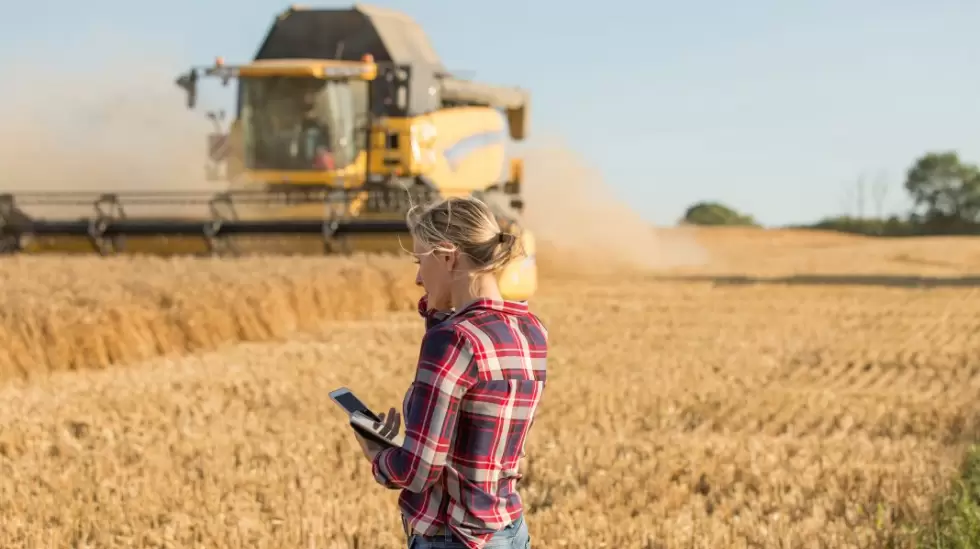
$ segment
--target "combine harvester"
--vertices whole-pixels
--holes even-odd
[[[222,114],[208,113],[217,130],[208,136],[209,160],[205,169],[208,180],[222,185],[221,191],[165,191],[98,194],[89,192],[10,192],[0,195],[0,250],[4,253],[128,253],[169,255],[242,253],[260,251],[304,253],[386,252],[409,247],[405,215],[410,205],[442,196],[478,195],[494,208],[503,227],[511,228],[520,221],[522,162],[507,157],[507,140],[523,140],[527,134],[529,97],[525,91],[458,79],[447,72],[419,26],[405,14],[356,3],[352,9],[310,9],[291,7],[276,18],[251,63],[231,66],[218,57],[211,67],[194,67],[176,81],[187,93],[188,108],[196,107],[199,80],[212,76],[225,85],[237,78],[237,113],[226,133],[220,126]],[[523,231],[527,257],[507,267],[501,275],[502,288],[510,299],[527,299],[537,288],[533,234]],[[30,215],[30,207],[79,207],[94,209],[88,216],[71,219]],[[132,216],[126,210],[145,207],[195,207],[208,215]]]

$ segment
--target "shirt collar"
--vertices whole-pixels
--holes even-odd
[[[458,316],[468,311],[479,310],[493,311],[511,315],[524,315],[528,314],[529,308],[527,303],[523,301],[500,300],[496,300],[485,298],[478,298],[468,302],[459,308],[452,316]]]

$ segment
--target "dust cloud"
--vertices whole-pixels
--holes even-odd
[[[525,147],[519,153],[525,164],[525,181],[522,187],[525,202],[524,223],[536,236],[539,250],[538,257],[542,272],[591,274],[634,273],[702,265],[708,261],[708,254],[689,230],[680,227],[660,228],[645,220],[625,203],[618,200],[598,172],[567,147],[556,141],[547,144]]]
[[[173,83],[177,75],[186,69],[183,63],[132,47],[129,41],[126,54],[119,52],[118,44],[104,52],[98,45],[79,46],[92,51],[72,52],[85,62],[73,63],[60,59],[54,71],[50,60],[39,63],[36,51],[6,66],[0,98],[0,193],[33,192],[68,191],[95,193],[137,191],[219,191],[223,185],[205,180],[206,138],[210,125],[201,107],[192,111],[186,108],[186,95]],[[71,206],[23,208],[29,216],[90,216],[91,206]],[[125,205],[128,215],[175,213],[191,213],[185,205],[154,208]],[[206,208],[192,208],[204,214]]]

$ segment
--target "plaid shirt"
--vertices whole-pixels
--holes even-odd
[[[543,392],[546,375],[547,332],[539,319],[528,311],[527,303],[478,299],[453,314],[429,312],[425,296],[419,302],[419,312],[427,321],[415,378],[403,401],[404,446],[380,451],[371,468],[377,481],[388,488],[402,490],[398,503],[409,530],[431,536],[446,526],[471,549],[482,549],[495,532],[518,518],[524,510],[515,486],[520,478],[518,465],[533,418]]]

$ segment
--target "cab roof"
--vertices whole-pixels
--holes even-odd
[[[366,54],[372,55],[377,62],[389,62],[401,65],[423,66],[435,73],[445,73],[445,68],[421,27],[410,16],[397,11],[355,2],[354,7],[347,9],[310,9],[298,7],[290,7],[274,21],[255,56],[255,60],[278,59],[325,59],[358,61]]]

